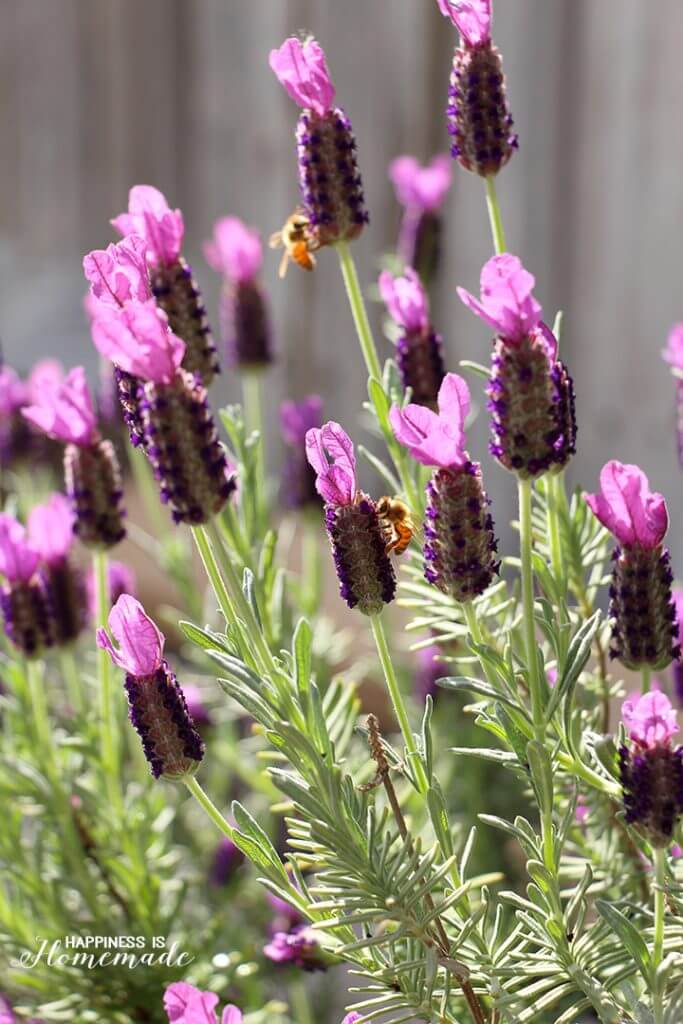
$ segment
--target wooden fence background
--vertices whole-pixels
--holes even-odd
[[[437,12],[434,0],[0,0],[0,332],[8,359],[21,369],[48,351],[95,367],[82,313],[81,255],[112,238],[107,219],[124,208],[128,186],[136,182],[156,183],[186,214],[188,249],[215,311],[216,283],[201,259],[200,245],[218,214],[237,213],[267,234],[279,225],[297,198],[292,133],[297,115],[267,67],[267,52],[289,33],[308,28],[324,43],[341,102],[353,119],[373,225],[354,247],[364,281],[373,280],[377,254],[394,240],[398,212],[385,176],[390,158],[407,150],[425,158],[447,145],[443,113],[454,30]],[[658,355],[672,320],[683,319],[682,226],[683,96],[683,4],[676,0],[497,0],[495,36],[504,56],[521,149],[498,180],[509,245],[537,275],[537,293],[551,316],[559,306],[566,311],[563,349],[577,383],[581,481],[593,487],[601,464],[610,456],[640,463],[671,500],[676,535],[681,484],[674,451],[673,385]],[[326,252],[311,278],[292,270],[284,284],[276,278],[277,256],[269,257],[266,273],[277,327],[279,361],[270,378],[269,427],[274,434],[276,406],[281,397],[320,390],[328,413],[352,426],[364,391],[363,369],[333,252]],[[433,318],[446,337],[451,367],[460,357],[487,359],[488,333],[458,304],[455,283],[475,287],[490,245],[481,183],[458,169],[448,207],[444,265]],[[514,491],[505,473],[491,466],[487,473],[501,523],[508,516]],[[225,376],[217,398],[237,397],[236,382]],[[473,448],[482,453],[485,424],[481,421]],[[683,540],[671,539],[682,563]]]

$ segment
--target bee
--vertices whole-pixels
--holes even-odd
[[[308,217],[302,208],[297,207],[285,223],[282,229],[272,234],[268,244],[272,248],[285,247],[279,269],[279,277],[284,278],[290,259],[304,270],[313,271],[316,263],[314,253],[320,246]]]
[[[384,496],[378,500],[376,508],[382,526],[388,538],[386,549],[387,553],[393,551],[397,556],[402,554],[407,548],[415,532],[415,527],[410,510],[403,502],[396,498]]]

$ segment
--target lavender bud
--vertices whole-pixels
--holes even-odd
[[[435,407],[439,389],[445,375],[445,369],[441,336],[430,328],[426,333],[418,332],[408,332],[397,339],[397,362],[404,388],[410,388],[412,392],[412,400],[415,404]]]
[[[224,449],[218,438],[216,427],[207,399],[206,390],[198,378],[180,370],[168,385],[149,381],[144,385],[142,413],[146,451],[160,486],[162,502],[170,504],[174,521],[195,524],[207,523],[220,510],[236,487],[235,475],[228,463]]]
[[[340,584],[340,595],[347,603],[350,608],[358,607],[363,614],[370,615],[379,614],[384,605],[394,599],[396,587],[394,571],[389,557],[386,552],[386,539],[377,512],[375,504],[369,497],[361,493],[358,500],[352,504],[338,505],[328,503],[325,507],[325,520],[332,547],[333,556]]]
[[[356,162],[356,144],[349,120],[340,108],[334,108],[321,115],[308,108],[301,113],[297,128],[297,139],[301,195],[306,212],[320,245],[333,244],[341,240],[350,240],[358,236],[369,219],[365,207],[360,174]]]
[[[37,576],[29,581],[16,580],[12,582],[7,582],[0,587],[0,605],[6,634],[17,649],[27,658],[39,657],[44,647],[52,646],[54,640],[53,620],[50,614],[48,597],[44,580]]]
[[[573,386],[571,378],[562,362],[550,360],[544,339],[538,334],[533,333],[516,345],[506,344],[502,338],[495,339],[491,376],[488,389],[492,439],[489,446],[491,452],[504,467],[524,478],[536,477],[550,470],[564,467],[575,452],[576,429]]]
[[[242,368],[254,368],[267,366],[273,361],[270,325],[267,307],[262,290],[255,280],[226,282],[222,290],[220,311],[221,329],[231,365]]]
[[[40,574],[45,586],[46,598],[54,636],[54,642],[59,646],[67,646],[77,639],[85,625],[86,617],[87,599],[85,581],[81,572],[74,567],[67,557],[42,568]]]
[[[201,293],[190,268],[183,257],[178,257],[173,263],[160,262],[152,269],[151,280],[152,290],[159,305],[167,315],[171,330],[186,343],[186,350],[182,365],[188,372],[199,375],[207,388],[216,374],[220,372],[217,355]]]
[[[442,222],[439,215],[428,210],[418,210],[406,209],[402,219],[397,247],[399,258],[405,266],[414,268],[425,286],[435,277],[438,269],[441,247]]]
[[[666,743],[648,747],[639,746],[632,750],[623,744],[619,751],[619,767],[627,823],[638,828],[654,848],[665,848],[670,845],[677,820],[683,810],[683,747],[672,749]]]
[[[107,440],[100,440],[86,446],[68,444],[65,451],[64,460],[66,491],[72,503],[75,516],[74,531],[85,546],[105,549],[113,546],[123,539],[126,533],[123,523],[124,512],[122,505],[123,492],[120,469],[112,443]]]
[[[124,421],[128,427],[131,444],[135,447],[142,445],[144,440],[144,430],[140,405],[142,393],[142,382],[133,375],[115,367],[114,369],[118,398]]]
[[[126,675],[125,686],[128,696],[131,723],[140,735],[144,752],[155,778],[163,777],[173,781],[192,774],[196,771],[204,756],[204,744],[196,730],[190,717],[182,690],[168,664],[162,660],[161,665],[154,674],[147,676]]]
[[[440,468],[435,471],[427,487],[427,504],[424,529],[425,578],[443,592],[460,601],[469,601],[485,591],[499,570],[500,562],[496,557],[497,543],[493,531],[493,521],[488,509],[489,501],[483,488],[479,463],[468,462],[461,468]]]
[[[614,565],[610,594],[610,615],[613,621],[610,657],[617,658],[626,667],[636,669],[647,666],[660,671],[681,654],[677,641],[678,628],[671,587],[673,579],[668,550],[660,545],[648,550],[638,545],[624,545],[614,551]]]
[[[489,39],[476,46],[462,45],[455,50],[449,89],[447,111],[448,131],[452,138],[451,153],[464,168],[485,177],[496,174],[509,160],[518,145],[518,139],[513,130],[513,121],[509,109],[500,53]]]

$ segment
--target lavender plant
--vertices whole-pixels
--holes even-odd
[[[559,326],[545,323],[533,276],[506,246],[494,179],[516,149],[499,52],[492,44],[490,0],[437,1],[461,33],[447,103],[453,158],[484,179],[495,255],[482,268],[480,299],[460,287],[459,297],[494,333],[490,368],[464,361],[487,397],[493,458],[517,480],[519,552],[500,554],[484,478],[490,467],[472,459],[466,437],[471,401],[468,382],[446,368],[441,341],[431,326],[424,284],[434,262],[382,275],[381,294],[402,334],[395,359],[380,362],[351,252],[367,221],[355,142],[318,42],[291,38],[269,56],[271,68],[301,110],[296,134],[301,200],[293,228],[278,237],[299,265],[312,269],[312,254],[336,249],[365,366],[373,431],[387,447],[383,459],[354,444],[355,426],[324,421],[317,395],[282,407],[282,425],[289,452],[282,494],[307,552],[299,572],[287,556],[265,464],[259,400],[272,354],[259,236],[234,217],[218,220],[206,257],[225,278],[222,321],[231,364],[243,375],[244,405],[221,410],[222,442],[206,388],[218,366],[197,284],[181,256],[183,216],[149,185],[132,189],[129,212],[115,220],[124,241],[85,257],[93,342],[113,366],[134,452],[135,477],[159,526],[158,551],[184,530],[196,547],[211,595],[205,614],[197,605],[188,551],[176,546],[174,579],[187,591],[181,643],[167,659],[163,633],[135,596],[124,590],[113,599],[107,551],[123,537],[122,488],[112,446],[102,440],[82,369],[42,385],[29,404],[15,375],[3,370],[4,452],[16,447],[18,412],[66,447],[66,499],[56,495],[21,522],[22,496],[12,494],[0,519],[4,770],[0,784],[8,811],[1,841],[0,923],[13,1006],[47,1020],[215,1022],[222,1002],[221,1024],[291,1019],[306,1024],[326,1009],[327,988],[302,984],[304,974],[348,967],[347,1023],[496,1024],[677,1024],[683,1013],[681,839],[683,747],[676,745],[676,710],[652,672],[680,671],[680,600],[665,546],[668,510],[640,467],[608,461],[595,494],[567,490],[564,471],[578,451],[573,382],[559,354]],[[51,939],[65,934],[161,936],[195,953],[143,969],[22,961],[36,919]],[[328,622],[315,577],[323,531],[356,640],[366,632],[387,692],[381,709],[367,715],[341,665],[353,661],[342,632]],[[98,679],[76,665],[74,650],[86,652],[70,525],[93,554]],[[401,258],[417,262],[419,226],[439,208],[450,177],[439,160],[427,201],[407,199]],[[278,915],[270,933],[252,885],[228,888],[225,905],[215,909],[212,889],[233,879],[243,857],[251,862]],[[424,671],[412,696],[403,684],[403,638],[393,606],[404,609]],[[217,683],[211,712],[193,690],[195,669]],[[196,857],[219,840],[207,872],[197,876]],[[642,678],[614,720],[615,703],[633,683],[621,668]],[[361,477],[357,449],[376,473],[372,489]],[[160,522],[153,484],[172,514]],[[391,175],[408,196],[406,166]],[[665,357],[677,367],[676,332]]]

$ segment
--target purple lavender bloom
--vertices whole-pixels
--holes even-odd
[[[214,851],[209,876],[209,883],[215,887],[222,887],[227,885],[233,877],[235,872],[244,861],[244,855],[234,843],[226,835],[219,842]],[[196,726],[200,724],[192,710],[188,699],[188,708]],[[185,687],[186,698],[189,687]]]
[[[672,747],[672,737],[678,730],[675,711],[667,697],[656,688],[647,693],[624,701],[622,717],[628,731],[630,743],[622,745],[619,751],[619,764],[626,821],[639,830],[654,848],[667,848],[670,844],[674,831],[683,809],[683,746]]]
[[[272,920],[270,930],[273,935],[279,932],[288,932],[304,923],[304,919],[298,910],[289,903],[273,893],[268,891],[266,895],[270,905],[275,912],[274,916]]]
[[[673,588],[672,595],[676,616],[676,625],[678,632],[677,641],[680,648],[683,643],[683,589],[677,588]],[[679,704],[683,705],[683,661],[679,652],[679,656],[673,661],[673,671],[674,691]]]
[[[388,271],[381,272],[379,279],[380,293],[390,315],[401,331],[396,343],[397,351],[397,363],[404,389],[410,388],[413,402],[419,405],[436,406],[439,388],[445,375],[442,340],[432,327],[429,316],[429,305],[426,292],[418,274],[412,267],[407,267],[402,276],[394,276]]]
[[[436,697],[438,690],[436,681],[444,675],[445,667],[442,661],[438,660],[442,654],[441,648],[436,644],[420,649],[417,653],[418,668],[415,676],[413,692],[417,699],[424,703],[427,696]]]
[[[663,359],[669,364],[675,380],[676,390],[676,435],[679,463],[683,468],[683,322],[673,325],[667,340],[667,346],[662,352]]]
[[[322,400],[320,396],[312,394],[297,402],[289,400],[282,403],[280,407],[280,419],[281,433],[288,450],[283,469],[281,484],[281,494],[284,506],[291,508],[303,508],[307,506],[319,507],[320,497],[316,489],[316,473],[306,458],[305,441],[307,430],[321,427],[322,417]]]
[[[414,267],[425,284],[435,275],[438,266],[441,230],[441,209],[451,184],[452,170],[449,156],[440,153],[428,164],[422,167],[413,156],[404,155],[393,160],[389,168],[389,176],[394,186],[396,197],[403,209],[397,248],[399,258],[405,266]]]
[[[325,500],[325,522],[330,540],[340,586],[340,595],[351,608],[357,607],[364,615],[379,615],[384,605],[395,599],[396,581],[393,568],[386,550],[387,539],[374,502],[357,487],[355,455],[351,439],[337,422],[330,421],[321,428],[308,430],[306,437],[307,458],[317,475],[316,485],[318,492]]]
[[[358,1021],[361,1020],[361,1014],[355,1011],[352,1011],[345,1016],[340,1024],[357,1024]]]
[[[288,932],[276,932],[269,943],[264,947],[264,954],[271,960],[277,963],[290,964],[308,971],[322,969],[326,966],[321,954],[322,952],[315,932],[308,925],[301,925]]]

